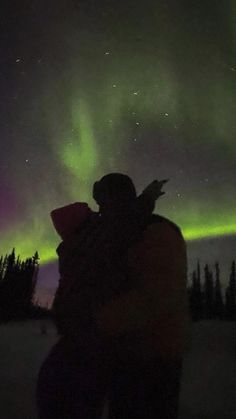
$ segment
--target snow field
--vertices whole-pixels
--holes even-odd
[[[192,325],[192,341],[191,346],[184,360],[184,368],[180,399],[180,412],[179,419],[236,419],[236,322],[202,321]],[[0,326],[0,370],[1,374],[0,387],[0,395],[1,417],[5,419],[37,419],[35,403],[35,388],[37,376],[40,366],[50,349],[57,339],[55,330],[51,322],[47,320],[41,321],[31,321],[15,323]]]

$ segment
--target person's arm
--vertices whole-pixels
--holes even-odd
[[[155,180],[149,184],[137,198],[136,201],[135,210],[136,216],[138,216],[141,220],[145,220],[146,217],[151,216],[152,213],[155,207],[155,203],[158,198],[165,194],[162,190],[163,185],[169,180],[163,180],[161,181]]]
[[[148,227],[141,242],[133,250],[133,257],[131,269],[133,275],[137,275],[137,286],[127,294],[117,299],[112,301],[101,309],[96,317],[98,327],[101,331],[110,335],[118,335],[124,333],[146,328],[150,330],[153,326],[157,327],[158,322],[162,328],[166,320],[184,322],[188,311],[187,303],[186,280],[186,255],[185,242],[179,233],[165,222],[160,224],[154,224]]]

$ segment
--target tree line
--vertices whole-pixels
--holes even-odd
[[[223,320],[236,320],[236,279],[235,260],[231,264],[231,268],[227,286],[223,292],[220,275],[220,267],[218,262],[214,263],[214,268],[211,270],[208,264],[205,265],[201,273],[200,262],[198,261],[196,269],[192,272],[190,284],[188,287],[189,303],[192,319],[195,321],[203,319],[211,319],[215,318]]]
[[[34,301],[35,288],[37,283],[39,264],[39,257],[38,252],[35,252],[34,256],[28,258],[24,260],[20,260],[20,256],[16,257],[14,247],[12,252],[4,256],[0,257],[0,322],[3,322],[16,319],[16,320],[29,318],[32,317],[37,317],[42,311],[38,305]]]
[[[48,316],[49,309],[42,309],[37,303],[34,298],[38,275],[39,265],[39,256],[37,252],[31,257],[21,261],[20,256],[16,257],[14,248],[11,253],[0,258],[0,321],[8,321],[14,319],[18,319]],[[228,284],[225,290],[222,289],[220,274],[220,267],[218,262],[215,263],[213,271],[207,263],[201,273],[200,262],[198,261],[196,268],[191,275],[191,279],[188,285],[189,308],[193,320],[210,319],[215,318],[229,320],[236,320],[236,272],[235,261],[232,262]]]

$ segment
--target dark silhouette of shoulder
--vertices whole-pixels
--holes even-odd
[[[155,214],[153,214],[150,219],[149,226],[153,224],[159,224],[166,225],[172,228],[177,233],[182,237],[182,233],[180,228],[172,221],[165,217]]]

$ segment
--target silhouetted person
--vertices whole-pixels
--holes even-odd
[[[177,419],[183,355],[185,348],[188,319],[188,308],[186,282],[186,246],[180,230],[174,223],[160,216],[155,215],[147,217],[141,228],[141,233],[128,247],[126,268],[130,286],[125,293],[106,304],[98,312],[96,318],[99,331],[112,340],[114,351],[113,357],[115,368],[113,372],[109,395],[109,419],[116,419],[159,419]],[[100,185],[102,201],[98,193],[97,199],[100,209],[101,216],[109,220],[126,219],[132,200],[123,206],[122,193],[122,187],[117,187],[118,179],[111,175],[102,178]]]
[[[40,371],[37,389],[37,395],[40,418],[101,418],[105,396],[109,392],[110,408],[110,418],[156,418],[161,411],[162,418],[176,418],[184,341],[184,331],[187,315],[185,287],[186,262],[185,245],[179,229],[173,224],[164,218],[152,215],[155,199],[162,194],[161,189],[162,183],[155,182],[137,199],[133,183],[127,176],[120,174],[111,174],[104,177],[94,185],[93,195],[99,206],[99,213],[92,212],[86,204],[74,204],[52,212],[53,223],[64,240],[57,249],[59,257],[60,280],[53,307],[58,331],[60,338],[45,361]]]
[[[37,388],[37,398],[40,418],[100,418],[102,411],[105,397],[112,382],[113,371],[118,362],[117,353],[120,343],[118,329],[116,338],[100,328],[100,314],[107,308],[136,287],[136,277],[130,273],[129,249],[136,243],[141,241],[143,233],[150,220],[155,201],[162,194],[161,189],[164,182],[155,181],[137,198],[133,183],[126,175],[112,174],[106,176],[94,185],[93,195],[99,206],[99,213],[92,212],[86,204],[74,204],[52,211],[52,218],[55,226],[64,241],[58,246],[60,280],[53,307],[56,324],[60,338],[43,364],[39,376]]]

